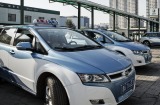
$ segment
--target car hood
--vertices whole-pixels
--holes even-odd
[[[126,68],[131,65],[131,61],[127,58],[123,56],[112,51],[107,50],[104,48],[105,49],[88,50],[84,51],[68,52],[58,52],[58,55],[62,56],[59,58],[61,58],[58,62],[56,61],[58,63],[69,68],[70,68],[76,72],[81,73],[91,73],[89,74],[96,73],[111,73],[116,72],[120,70],[122,70]]]
[[[118,45],[119,46],[127,48],[131,50],[137,50],[135,51],[140,50],[149,50],[150,48],[140,43],[136,42],[119,42]]]

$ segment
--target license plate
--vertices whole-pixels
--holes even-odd
[[[134,79],[131,80],[127,82],[121,86],[122,90],[122,93],[128,92],[129,90],[133,89],[134,85]]]

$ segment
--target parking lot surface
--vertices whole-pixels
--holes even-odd
[[[128,99],[120,104],[121,105],[160,105],[160,49],[158,48],[153,48],[152,50],[153,58],[152,63],[146,66],[141,67],[137,67],[136,70],[137,74],[136,79],[137,80],[136,85],[136,89],[133,95]],[[0,105],[44,105],[42,101],[34,96],[21,89],[6,82],[0,84]]]

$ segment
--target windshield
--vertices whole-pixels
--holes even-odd
[[[130,42],[131,40],[117,33],[109,31],[101,30],[101,32],[105,34],[111,38],[112,39],[119,42]]]
[[[95,42],[93,41],[81,34],[72,30],[66,29],[37,29],[37,31],[46,42],[52,49],[59,50],[68,50],[66,51],[71,50],[84,50],[91,49],[99,48],[103,47],[101,46]]]

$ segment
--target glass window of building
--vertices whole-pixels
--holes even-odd
[[[43,17],[39,17],[39,19],[46,19]]]
[[[11,21],[16,22],[16,14],[10,14],[9,12],[8,17],[8,21]]]
[[[26,15],[25,18],[25,22],[30,23],[31,23],[32,19],[32,17],[28,15]]]
[[[51,18],[51,20],[56,20],[56,18]]]

